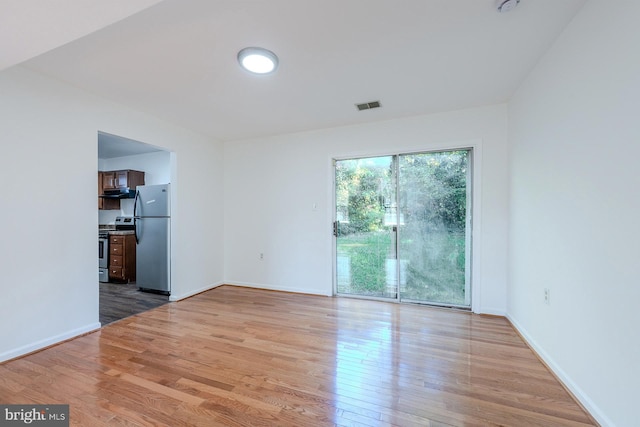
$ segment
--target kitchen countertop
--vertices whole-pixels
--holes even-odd
[[[130,235],[134,234],[134,230],[116,230],[115,225],[109,224],[100,224],[99,227],[99,232],[108,232],[110,236],[111,235]]]

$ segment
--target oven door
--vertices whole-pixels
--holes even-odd
[[[108,283],[109,281],[109,269],[107,268],[99,268],[99,282]]]
[[[104,238],[100,237],[99,240],[98,250],[99,268],[107,269],[108,267],[109,241],[108,237]]]

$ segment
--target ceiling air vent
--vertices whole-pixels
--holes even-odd
[[[366,103],[356,104],[356,106],[360,112],[361,111],[381,107],[380,101],[373,101]]]

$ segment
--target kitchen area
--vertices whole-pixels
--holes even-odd
[[[98,243],[99,321],[104,325],[167,303],[171,291],[170,276],[170,226],[171,220],[170,191],[170,153],[150,145],[113,135],[98,132]]]

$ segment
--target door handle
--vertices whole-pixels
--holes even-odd
[[[336,237],[338,237],[338,225],[339,221],[334,221],[333,224],[333,235]]]

